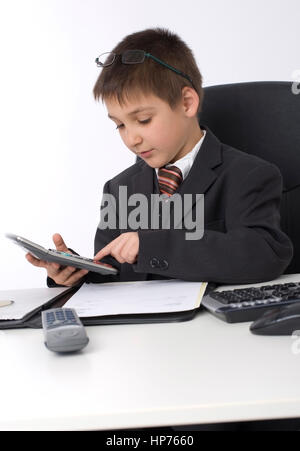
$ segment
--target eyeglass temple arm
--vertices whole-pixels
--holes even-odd
[[[196,90],[194,86],[191,78],[186,74],[180,71],[172,66],[171,66],[149,53],[145,53],[145,56],[152,58],[155,61],[163,65],[173,71],[182,76],[191,82],[192,85],[195,90]]]
[[[98,56],[95,61],[96,65],[99,67],[103,67],[103,65],[100,61]]]

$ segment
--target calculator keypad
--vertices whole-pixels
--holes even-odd
[[[93,263],[97,265],[100,265],[109,268],[114,269],[112,265],[97,261],[94,261],[94,259],[84,257],[69,253],[59,251],[52,249],[50,250],[53,252],[54,252],[59,255],[67,257],[71,257],[79,261]]]

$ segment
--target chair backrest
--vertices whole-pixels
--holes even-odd
[[[257,156],[275,164],[282,173],[283,181],[283,192],[281,206],[281,228],[290,238],[294,246],[294,258],[284,273],[300,273],[300,214],[299,210],[300,204],[300,95],[295,94],[291,82],[249,82],[243,83],[214,86],[204,88],[204,98],[202,111],[199,115],[199,120],[203,125],[207,125],[220,141],[238,149]]]

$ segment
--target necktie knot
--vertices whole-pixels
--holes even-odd
[[[158,170],[158,182],[161,193],[169,196],[169,197],[173,195],[176,191],[183,180],[182,172],[178,167],[174,166],[169,166],[167,167],[163,167]]]

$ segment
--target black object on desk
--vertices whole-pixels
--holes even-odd
[[[202,301],[202,305],[213,314],[219,318],[229,323],[255,321],[260,317],[268,310],[275,307],[281,307],[296,303],[300,305],[300,281],[293,283],[286,283],[271,285],[266,285],[259,287],[253,287],[238,289],[219,291],[213,291],[204,296]]]
[[[260,318],[251,324],[250,330],[253,334],[262,335],[291,335],[297,331],[297,334],[300,334],[300,301],[280,308],[276,308],[272,309],[267,312]]]

